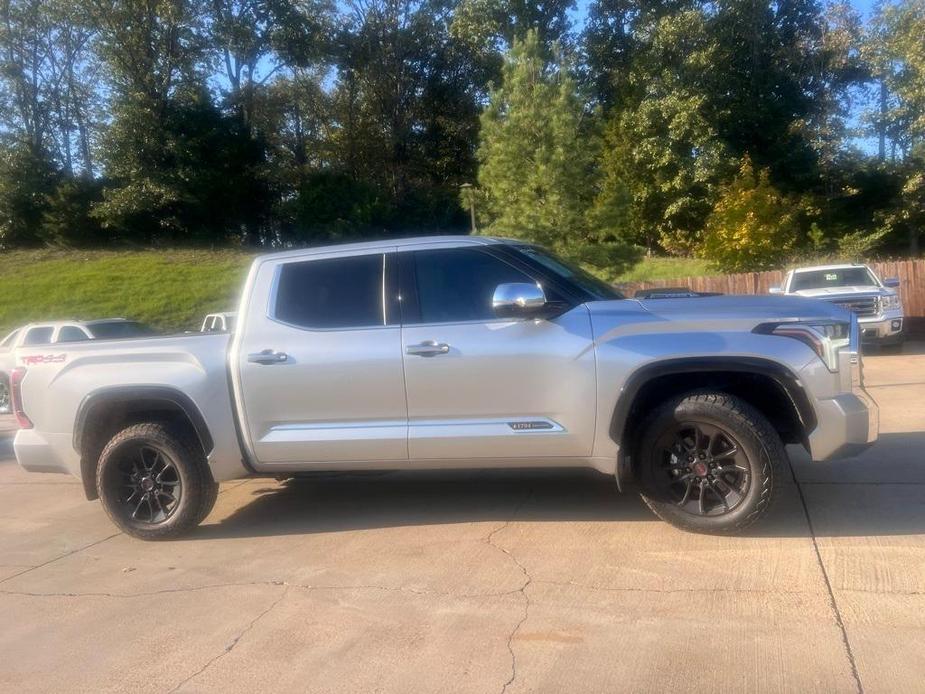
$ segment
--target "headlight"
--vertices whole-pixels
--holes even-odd
[[[834,373],[838,371],[839,351],[850,346],[851,324],[847,322],[827,321],[819,322],[790,322],[774,324],[766,324],[756,327],[755,332],[786,337],[799,340],[811,348],[824,363],[830,371]]]
[[[900,296],[896,294],[886,295],[881,296],[881,308],[884,310],[902,309],[902,304]]]

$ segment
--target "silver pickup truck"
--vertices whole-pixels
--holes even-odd
[[[143,540],[173,537],[198,525],[212,509],[220,481],[250,476],[290,477],[312,471],[387,469],[589,467],[614,477],[620,488],[636,487],[656,515],[685,530],[731,534],[764,515],[787,465],[784,443],[803,444],[817,461],[853,453],[877,438],[877,409],[862,387],[857,317],[832,304],[788,297],[726,297],[632,300],[531,244],[480,237],[430,237],[292,251],[257,257],[246,280],[234,333],[50,345],[19,350],[11,381],[12,406],[21,427],[13,444],[19,463],[28,470],[66,472],[81,478],[88,499],[98,498],[118,528]]]

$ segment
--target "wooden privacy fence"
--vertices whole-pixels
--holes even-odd
[[[780,285],[784,275],[784,271],[770,271],[712,276],[689,277],[676,279],[618,283],[617,287],[631,298],[637,290],[664,287],[686,287],[694,291],[715,292],[726,294],[767,294],[770,287]],[[895,277],[900,280],[900,291],[906,315],[912,317],[925,317],[925,259],[877,262],[869,264],[882,279]]]

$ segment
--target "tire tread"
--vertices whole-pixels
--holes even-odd
[[[100,455],[96,477],[97,491],[100,499],[104,499],[104,476],[100,467],[114,449],[133,439],[146,439],[176,450],[182,459],[175,461],[178,465],[184,465],[192,481],[183,491],[183,495],[192,495],[194,503],[190,507],[178,509],[176,521],[168,525],[158,526],[147,529],[128,525],[103,502],[103,506],[110,518],[123,532],[139,539],[152,540],[172,539],[187,533],[197,526],[208,516],[217,499],[218,485],[213,479],[205,458],[196,441],[191,440],[189,436],[173,432],[168,425],[158,422],[144,422],[131,425],[120,431],[107,443]]]
[[[775,481],[782,478],[787,454],[780,437],[765,417],[759,411],[739,397],[727,393],[710,391],[694,393],[666,401],[651,414],[643,428],[644,432],[655,421],[669,411],[673,412],[680,406],[687,403],[712,405],[722,408],[726,413],[754,432],[766,454],[762,456],[762,466],[760,478],[762,483],[757,502],[751,512],[735,522],[713,528],[705,528],[665,514],[660,509],[661,503],[642,493],[641,497],[646,505],[657,517],[680,529],[691,532],[726,535],[739,533],[750,527],[774,506],[779,495],[779,485]]]

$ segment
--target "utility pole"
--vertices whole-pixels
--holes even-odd
[[[470,224],[471,228],[470,233],[474,235],[477,233],[475,210],[475,198],[473,186],[469,183],[460,184],[461,197],[468,202],[470,214]]]

